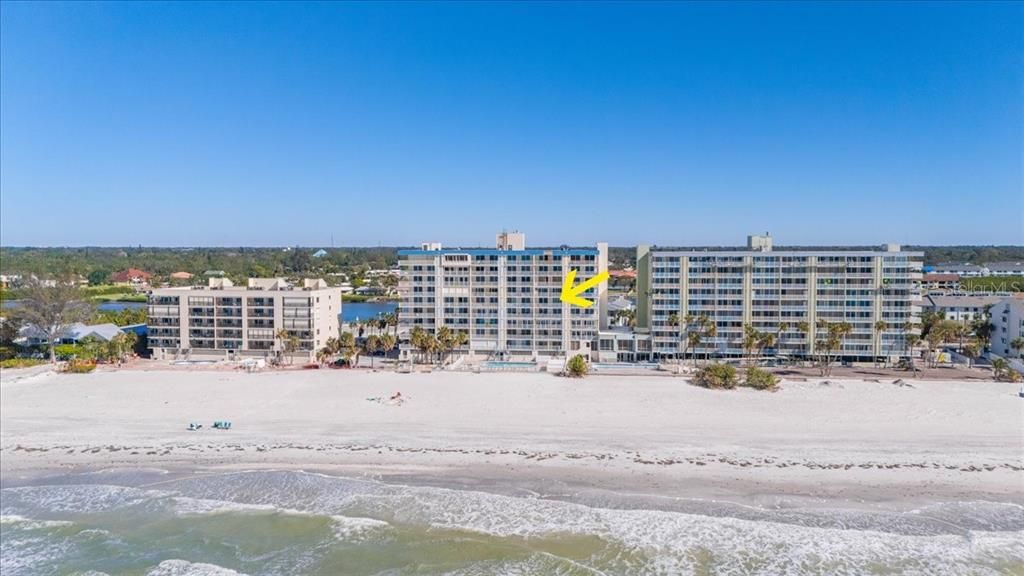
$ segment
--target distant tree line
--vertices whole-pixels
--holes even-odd
[[[0,269],[5,274],[33,274],[49,277],[59,277],[71,275],[84,276],[93,285],[108,283],[113,273],[130,268],[137,268],[151,273],[164,280],[175,272],[188,272],[201,278],[205,271],[223,271],[230,279],[241,280],[250,277],[299,276],[321,275],[334,272],[347,273],[362,270],[386,268],[397,263],[397,247],[324,249],[328,253],[320,258],[313,258],[316,248],[144,248],[112,248],[106,247],[48,248],[0,247]]]
[[[5,274],[33,274],[49,276],[81,275],[94,285],[106,283],[114,272],[131,268],[141,269],[165,279],[172,273],[182,271],[200,276],[208,270],[223,271],[230,279],[241,280],[248,277],[303,276],[343,273],[357,276],[366,270],[387,268],[397,264],[397,247],[360,247],[326,248],[324,257],[314,258],[317,247],[275,248],[240,247],[236,248],[59,247],[55,248],[21,247],[2,247],[0,251],[0,271]],[[926,264],[945,262],[967,262],[1024,261],[1024,246],[904,246],[905,250],[924,251]],[[613,268],[635,267],[635,247],[612,247],[609,251],[609,260]],[[845,250],[860,249],[877,249],[877,246],[819,246],[788,248]],[[716,249],[716,247],[689,247],[684,249]]]

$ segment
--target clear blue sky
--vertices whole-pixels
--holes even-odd
[[[499,228],[524,230],[530,244],[740,244],[747,233],[770,231],[780,244],[955,243],[1024,243],[1024,119],[1024,3],[961,4],[518,4],[18,3],[4,1],[0,6],[0,238],[3,245],[329,245],[333,233],[335,245],[408,245],[431,239],[451,245],[488,245]]]

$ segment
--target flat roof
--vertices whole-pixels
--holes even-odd
[[[765,251],[742,249],[717,249],[711,250],[689,249],[655,248],[651,247],[650,253],[655,255],[684,256],[760,256],[764,257],[779,256],[881,256],[887,255],[898,256],[919,256],[923,258],[925,252],[913,251],[898,251],[892,252],[884,250],[836,250],[788,249]]]
[[[995,304],[1008,298],[1008,296],[998,295],[928,295],[924,298],[932,303],[931,305],[939,308],[954,307],[983,307],[991,304]]]
[[[523,255],[534,256],[538,255],[571,256],[584,256],[588,255],[599,256],[599,251],[595,248],[573,248],[508,250],[476,248],[471,249],[443,248],[439,250],[407,249],[398,251],[398,256],[421,256],[463,254],[473,256],[519,256]]]

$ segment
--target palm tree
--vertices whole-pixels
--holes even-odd
[[[396,346],[397,340],[393,334],[386,333],[379,337],[379,345],[380,349],[384,352],[386,357],[389,352]]]
[[[962,352],[968,359],[968,366],[969,368],[973,367],[973,361],[980,355],[981,347],[981,343],[976,339],[972,339],[965,344],[962,348]]]
[[[696,319],[696,317],[692,314],[688,314],[684,316],[682,330],[679,336],[680,342],[683,346],[679,361],[681,365],[685,359],[693,341],[690,336],[693,332],[693,325]]]
[[[843,340],[851,333],[853,328],[851,324],[847,322],[831,322],[820,320],[817,327],[825,329],[825,338],[816,341],[815,347],[822,356],[820,362],[821,376],[830,376],[832,364],[836,358],[833,353],[840,352],[842,348]]]
[[[702,335],[702,340],[706,339],[709,340],[717,337],[717,325],[706,315],[701,315],[698,321]],[[706,359],[710,356],[710,352],[705,349]]]
[[[371,357],[371,368],[375,368],[375,354],[380,348],[379,337],[376,335],[370,335],[363,341],[363,350]]]
[[[1010,343],[1010,346],[1017,354],[1020,358],[1022,349],[1024,349],[1024,337],[1018,336],[1013,339]]]
[[[697,346],[699,346],[702,340],[701,331],[692,331],[687,334],[687,344],[689,348],[693,348],[695,350]],[[693,356],[693,362],[695,369],[697,365],[697,354],[695,353],[691,356]]]
[[[679,314],[673,312],[668,315],[667,321],[668,325],[677,329],[679,329]],[[677,362],[680,357],[680,353],[679,349],[681,348],[682,336],[680,332],[677,344],[677,352],[676,354]]]
[[[455,336],[453,331],[448,326],[442,326],[437,329],[436,334],[437,347],[442,355],[442,364],[445,362],[447,354],[450,350],[454,348]]]
[[[883,320],[877,320],[873,326],[876,336],[878,343],[878,347],[880,351],[882,348],[882,342],[883,334],[888,328],[888,324]],[[885,354],[886,358],[885,362],[887,363],[889,358]],[[875,364],[877,365],[877,355]]]
[[[415,348],[422,352],[424,339],[426,334],[424,329],[419,326],[414,326],[411,330],[409,334],[410,340],[410,344]]]
[[[776,341],[777,345],[776,356],[778,356],[778,352],[783,348],[785,334],[790,330],[790,324],[784,321],[777,324]]]
[[[995,380],[1016,382],[1021,379],[1020,375],[1014,370],[1006,359],[1002,358],[996,358],[991,362]]]
[[[276,339],[278,340],[280,345],[279,354],[283,353],[288,355],[289,363],[293,363],[294,359],[293,353],[298,349],[298,338],[294,336],[287,330],[282,328],[278,330],[275,334]]]
[[[328,346],[324,346],[316,351],[316,360],[318,364],[322,365],[327,364],[333,354]]]
[[[390,312],[384,315],[387,322],[387,325],[394,328],[394,333],[395,339],[397,342],[398,332],[398,316],[397,312]]]
[[[346,331],[339,334],[337,341],[337,352],[341,353],[346,361],[351,367],[353,356],[357,356],[357,349],[355,336],[350,332]]]
[[[456,347],[462,348],[468,345],[470,340],[468,332],[462,331],[458,331],[456,339]]]
[[[911,333],[905,335],[904,340],[907,347],[909,361],[912,370],[916,375],[916,364],[914,361],[914,347],[921,341],[921,337],[917,334]]]
[[[764,349],[769,348],[774,348],[776,344],[776,335],[771,333],[761,332],[757,342],[758,358],[762,357]]]
[[[335,356],[339,353],[341,349],[341,345],[340,341],[338,337],[330,337],[325,341],[325,345],[324,349],[327,353],[327,361],[333,360],[334,356]]]
[[[809,337],[811,331],[809,322],[805,321],[800,321],[796,323],[796,327],[797,331],[803,335],[805,342],[805,350],[804,355],[809,357],[810,353],[810,347],[812,343],[812,339]]]

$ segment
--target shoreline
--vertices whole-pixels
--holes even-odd
[[[784,381],[780,393],[704,390],[672,378],[606,376],[575,381],[544,374],[395,373],[360,371],[285,371],[257,374],[220,371],[121,370],[82,375],[46,374],[2,382],[0,468],[5,486],[31,483],[43,476],[111,469],[166,469],[176,474],[283,469],[512,495],[546,494],[585,495],[593,501],[630,499],[659,507],[690,499],[760,506],[799,501],[809,506],[906,510],[931,503],[981,500],[1024,505],[1019,488],[1024,465],[1024,403],[1015,397],[1014,385],[1006,383],[915,381],[912,390],[878,382],[833,380],[830,387],[811,381]],[[232,431],[182,429],[189,420],[232,419]],[[401,407],[368,400],[400,389],[408,399]]]

